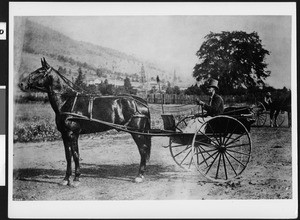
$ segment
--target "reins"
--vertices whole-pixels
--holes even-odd
[[[107,97],[105,98],[111,97],[126,98],[130,98],[134,100],[136,102],[144,106],[144,107],[148,107],[147,102],[144,102],[133,96],[129,94],[124,95],[117,95],[105,96],[101,96],[89,93],[80,87],[73,83],[73,82],[63,75],[57,70],[50,66],[47,70],[45,74],[45,76],[51,73],[51,71],[53,71],[76,93],[76,98],[80,93],[80,96],[93,97]]]
[[[67,85],[73,90],[78,93],[83,93],[88,94],[88,92],[83,89],[75,84],[70,80],[60,73],[58,72],[60,71],[58,71],[52,67],[50,67],[48,71],[47,69],[47,74],[48,74],[53,70]]]

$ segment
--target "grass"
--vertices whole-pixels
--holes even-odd
[[[33,103],[19,104],[15,104],[14,125],[14,142],[47,141],[56,140],[60,138],[60,134],[56,128],[55,121],[55,115],[52,109],[48,103],[43,103],[31,102]]]
[[[15,110],[14,119],[14,142],[30,142],[49,141],[60,140],[61,138],[60,132],[57,130],[55,122],[55,114],[49,103],[37,102],[33,102],[29,103],[16,103],[14,106]],[[163,129],[163,126],[161,116],[163,112],[161,104],[151,104],[149,105],[151,116],[151,128]],[[187,115],[191,114],[195,110],[191,110],[196,106],[192,106],[184,105],[186,106],[172,105],[164,105],[164,114],[183,115]],[[114,134],[117,132],[114,130],[104,133],[107,134]],[[86,136],[92,136],[96,134],[91,134]]]

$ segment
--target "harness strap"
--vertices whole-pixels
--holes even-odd
[[[77,100],[78,94],[80,93],[77,92],[72,106],[71,111],[72,112],[73,112],[75,105],[75,104]]]

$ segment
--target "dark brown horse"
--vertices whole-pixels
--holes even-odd
[[[277,127],[277,118],[280,112],[282,112],[286,111],[288,114],[288,127],[292,126],[291,125],[291,93],[287,93],[289,94],[283,95],[281,96],[273,100],[273,101],[268,107],[270,111],[270,126],[273,127]]]
[[[70,81],[47,63],[44,57],[41,61],[42,67],[29,74],[19,85],[23,91],[34,90],[42,91],[47,93],[51,105],[55,113],[55,117],[57,128],[61,133],[64,145],[67,164],[66,174],[62,182],[63,185],[79,185],[80,168],[79,157],[78,140],[79,134],[88,133],[100,132],[112,129],[111,127],[97,123],[92,124],[88,121],[82,123],[72,120],[72,115],[67,113],[72,113],[99,120],[120,125],[128,125],[139,130],[150,130],[150,114],[148,106],[146,102],[140,98],[129,96],[92,96],[82,92]],[[138,175],[135,179],[136,182],[142,182],[146,166],[146,161],[150,158],[151,141],[151,137],[142,135],[132,134],[133,139],[137,145],[141,157]],[[70,182],[70,176],[72,175],[71,162],[72,156],[75,164],[75,175],[73,183]],[[137,117],[146,119],[144,120],[132,120]]]

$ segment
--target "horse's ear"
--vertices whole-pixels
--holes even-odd
[[[44,63],[42,57],[41,59],[41,63],[42,67],[44,67]]]
[[[47,68],[51,67],[50,66],[47,62],[43,56],[43,62],[45,67]]]

